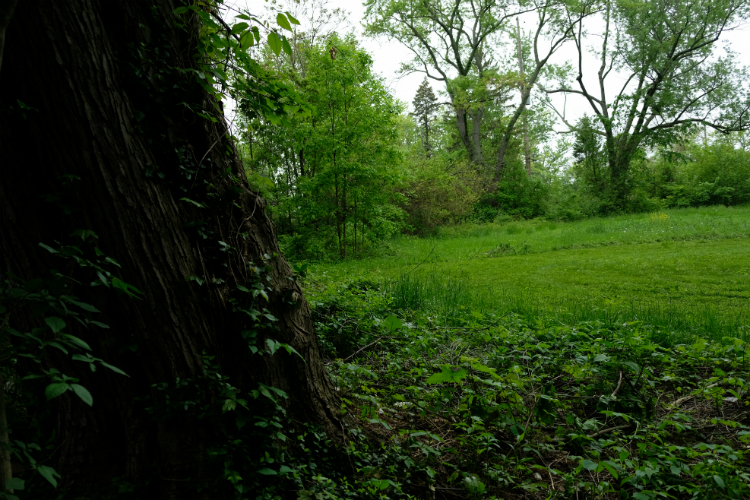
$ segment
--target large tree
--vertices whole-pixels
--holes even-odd
[[[481,81],[492,64],[492,51],[509,19],[528,9],[511,0],[369,0],[366,4],[367,33],[376,36],[384,36],[398,41],[412,51],[415,60],[404,68],[405,72],[424,72],[427,77],[445,84],[453,106],[459,136],[470,159],[478,163],[483,160],[481,145],[481,129],[484,103],[470,103],[457,97],[458,88],[453,83],[454,79],[464,80],[471,77]]]
[[[188,407],[171,417],[167,396],[177,382],[205,380],[208,362],[252,406],[261,404],[250,397],[254,390],[272,387],[287,393],[286,411],[296,420],[316,423],[331,435],[341,430],[336,396],[320,358],[307,304],[287,262],[280,254],[273,225],[266,213],[266,202],[250,189],[219,109],[215,89],[206,71],[207,41],[220,48],[225,40],[242,40],[238,47],[248,44],[240,29],[222,31],[224,23],[206,5],[187,10],[174,0],[67,0],[63,2],[24,0],[19,3],[8,25],[0,83],[3,110],[0,119],[0,138],[3,158],[0,173],[0,273],[5,280],[44,278],[55,268],[84,284],[99,279],[40,247],[73,244],[70,234],[96,239],[97,255],[104,252],[119,263],[116,279],[102,276],[102,287],[79,286],[69,280],[80,300],[99,308],[98,320],[111,326],[104,334],[69,323],[68,330],[88,343],[95,354],[127,372],[129,379],[110,371],[91,373],[87,363],[75,362],[62,354],[43,356],[42,364],[51,363],[89,388],[95,403],[89,407],[69,392],[52,400],[57,446],[49,461],[73,489],[121,476],[136,484],[150,484],[150,498],[215,498],[194,485],[221,475],[208,455],[213,429],[202,427],[199,412]],[[269,103],[273,97],[261,73],[239,78],[259,94],[248,101]],[[22,309],[9,318],[19,332],[45,325],[41,319]],[[124,281],[141,291],[139,300],[116,293]],[[209,391],[193,394],[199,404],[212,404],[217,396]],[[144,409],[151,405],[163,418],[152,418]],[[280,343],[290,346],[291,355],[282,349],[270,355]],[[259,300],[247,307],[253,289]],[[233,66],[225,61],[215,75]],[[247,319],[254,310],[264,316]]]
[[[403,72],[423,72],[427,77],[444,83],[454,109],[458,134],[469,157],[475,163],[483,163],[482,139],[484,135],[501,134],[496,171],[498,176],[504,165],[509,143],[513,136],[517,122],[526,109],[526,103],[532,88],[542,76],[550,59],[571,36],[576,23],[593,12],[591,0],[391,0],[367,0],[366,5],[367,34],[382,36],[399,41],[414,54],[414,59],[402,68]],[[512,18],[527,13],[536,17],[531,47],[534,60],[525,74],[511,78],[498,72],[502,57],[503,43],[511,38],[509,22]],[[510,87],[521,87],[522,98],[513,108],[511,115],[500,131],[482,132],[486,109],[494,103],[505,100],[504,96]]]
[[[732,51],[721,54],[716,48],[723,34],[741,25],[750,14],[750,4],[745,0],[692,0],[688,1],[664,0],[630,1],[608,0],[603,3],[603,33],[595,38],[602,41],[596,50],[600,62],[596,74],[584,74],[584,55],[594,37],[589,37],[582,21],[578,23],[575,36],[577,55],[576,88],[568,84],[546,89],[549,94],[562,93],[582,98],[593,113],[596,123],[595,131],[603,138],[608,166],[611,194],[615,207],[624,208],[629,190],[628,183],[631,162],[640,148],[655,145],[666,145],[677,140],[690,128],[698,125],[711,127],[721,132],[745,130],[750,126],[750,99],[747,70],[737,66]],[[611,84],[607,78],[624,81],[623,85]],[[568,124],[575,131],[576,125]]]

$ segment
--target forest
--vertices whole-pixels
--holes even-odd
[[[745,358],[750,336],[750,71],[726,37],[747,28],[750,4],[744,0],[365,0],[355,15],[334,0],[106,0],[3,0],[0,11],[0,499],[299,499],[750,499],[750,369]],[[395,76],[376,70],[389,51],[369,50],[377,40],[410,54]],[[422,81],[407,99],[396,92],[393,79],[413,75]]]

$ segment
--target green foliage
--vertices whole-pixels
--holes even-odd
[[[682,207],[724,204],[728,206],[750,202],[750,153],[742,141],[742,136],[725,136],[713,137],[711,142],[688,141],[681,152],[665,150],[640,173],[640,189],[643,195],[659,202],[668,207]]]
[[[557,316],[569,322],[596,320],[603,321],[630,321],[641,319],[663,327],[665,337],[675,330],[696,333],[718,339],[725,335],[744,336],[749,315],[746,302],[749,293],[745,278],[748,274],[745,253],[747,235],[750,231],[747,208],[713,208],[666,210],[659,213],[590,219],[573,223],[541,221],[506,222],[502,224],[465,225],[442,230],[433,238],[404,237],[391,243],[391,255],[356,262],[316,266],[313,278],[330,287],[345,276],[366,276],[374,284],[387,282],[397,307],[411,310],[436,309],[447,316],[465,310],[516,312],[528,317]],[[356,330],[349,318],[348,329]]]
[[[92,349],[87,342],[72,333],[68,322],[85,329],[93,326],[105,329],[109,327],[91,317],[100,310],[74,295],[76,288],[80,291],[83,285],[77,280],[52,269],[46,278],[23,279],[13,276],[4,276],[0,285],[0,361],[2,372],[0,382],[4,386],[0,397],[5,398],[3,419],[16,428],[12,441],[2,443],[18,462],[37,472],[55,488],[60,476],[53,467],[39,463],[42,448],[36,443],[49,440],[49,430],[43,427],[43,416],[37,413],[31,421],[24,421],[22,415],[31,413],[34,408],[43,414],[44,404],[70,391],[86,405],[91,406],[95,403],[91,392],[74,377],[69,376],[54,366],[75,361],[86,362],[93,373],[101,366],[127,377],[122,370],[92,355]],[[58,248],[40,243],[41,249],[61,258],[66,269],[79,269],[89,279],[90,287],[119,289],[129,295],[136,296],[137,290],[116,277],[110,270],[120,265],[95,246],[96,234],[89,230],[76,230],[69,237],[84,240],[79,246],[58,244]],[[17,319],[32,317],[37,326],[28,331],[18,330]],[[5,487],[9,490],[25,490],[25,481],[14,477]],[[36,492],[45,489],[32,479],[31,486]],[[2,492],[2,497],[11,500],[18,497]],[[7,390],[5,381],[10,381],[12,390]]]
[[[346,411],[358,417],[361,425],[382,444],[376,464],[354,470],[342,484],[369,484],[397,495],[449,488],[466,497],[506,498],[513,495],[549,498],[621,498],[654,498],[665,495],[701,498],[712,495],[739,498],[750,493],[750,472],[744,448],[747,363],[745,342],[728,338],[718,344],[701,338],[669,346],[652,341],[659,336],[657,329],[642,322],[625,323],[592,321],[566,324],[559,321],[527,320],[513,314],[502,316],[469,308],[448,316],[426,305],[419,311],[397,310],[387,301],[373,304],[367,294],[353,294],[349,300],[352,322],[359,322],[359,346],[353,360],[334,359],[332,368]],[[396,310],[405,327],[398,336],[379,338],[369,317],[390,315]],[[316,286],[311,290],[315,309],[332,311],[327,301],[337,296]],[[366,443],[353,437],[348,452],[359,463]],[[346,487],[335,491],[344,497]]]
[[[274,215],[285,251],[292,256],[322,259],[334,252],[341,258],[362,253],[369,246],[398,232],[404,215],[396,204],[400,197],[394,191],[401,181],[399,169],[400,157],[395,147],[397,139],[394,121],[402,108],[387,91],[381,78],[372,73],[372,57],[358,47],[355,38],[333,36],[322,42],[299,50],[307,65],[304,77],[294,75],[301,97],[314,110],[309,115],[290,118],[290,126],[276,125],[270,120],[250,120],[244,139],[247,165],[251,172],[269,177],[276,185],[266,190],[274,201]]]
[[[681,2],[673,4],[659,1],[636,2],[609,0],[603,3],[604,31],[600,46],[595,49],[602,61],[602,69],[598,74],[598,84],[593,94],[584,84],[583,68],[579,66],[577,74],[578,89],[574,90],[566,82],[557,90],[584,97],[596,117],[596,128],[604,139],[603,149],[608,165],[613,209],[628,210],[627,201],[633,187],[630,183],[632,163],[643,148],[673,145],[698,125],[709,126],[723,133],[746,130],[750,124],[745,117],[750,105],[747,82],[747,68],[739,67],[734,53],[727,46],[721,54],[716,47],[723,33],[746,20],[750,14],[747,2],[740,0],[719,0],[707,4],[700,0]],[[618,69],[618,78],[626,78],[630,85],[616,87],[619,91],[615,96],[607,95],[605,80],[611,73],[612,68]],[[580,56],[589,47],[582,37],[586,30],[581,24],[575,43]]]

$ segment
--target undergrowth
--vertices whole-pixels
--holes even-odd
[[[374,498],[636,498],[750,498],[750,474],[746,453],[750,443],[747,344],[741,339],[725,338],[718,342],[696,336],[683,343],[664,342],[663,331],[644,322],[582,321],[573,323],[464,309],[449,315],[428,308],[417,311],[394,307],[393,298],[373,282],[353,282],[326,290],[307,285],[319,336],[344,410],[353,418],[345,459],[330,480],[300,480],[299,498],[369,497]]]

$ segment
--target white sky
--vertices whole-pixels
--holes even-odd
[[[363,3],[357,0],[328,0],[327,5],[328,9],[341,8],[350,12],[349,20],[363,47],[372,54],[374,61],[374,70],[383,76],[388,86],[396,97],[410,106],[417,89],[424,77],[422,73],[399,75],[400,64],[412,61],[411,52],[398,42],[381,39],[376,40],[362,36],[362,25],[365,9]],[[750,25],[746,24],[742,28],[727,34],[722,41],[730,43],[733,49],[738,52],[740,65],[750,66]],[[577,96],[567,96],[566,116],[571,123],[584,114],[592,114],[588,104]],[[591,56],[584,58],[584,81],[589,89],[599,85],[595,79],[600,63]],[[577,53],[573,44],[569,42],[559,50],[550,62],[558,63],[577,60]],[[248,9],[255,13],[259,13],[269,6],[269,2],[262,0],[229,0],[229,3]],[[608,95],[617,92],[625,79],[612,74],[608,79]],[[535,28],[533,17],[521,18],[521,27],[526,33]],[[557,94],[554,101],[557,108],[562,111],[564,98],[561,94]],[[442,90],[440,82],[430,81],[436,91]],[[559,126],[555,128],[560,130],[565,127]],[[535,101],[532,94],[532,107]]]

